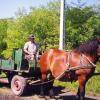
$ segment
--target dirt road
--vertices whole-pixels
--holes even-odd
[[[21,97],[15,96],[14,95],[11,90],[8,84],[4,83],[6,84],[3,83],[2,85],[0,82],[0,100],[75,100],[75,93],[74,93],[70,91],[66,90],[62,92],[63,88],[61,87],[55,87],[54,89],[55,99],[53,99],[48,96],[41,97],[38,93],[32,93],[33,92],[32,90],[31,93],[29,90],[26,92],[29,92],[32,94],[29,94],[25,96]],[[93,96],[86,96],[86,100],[100,100],[100,96],[97,97]]]
[[[27,90],[27,94],[25,96],[21,97],[15,96],[11,90],[11,89],[8,83],[7,82],[3,83],[0,82],[0,100],[75,100],[75,92],[70,91],[67,89],[62,88],[64,87],[54,87],[53,91],[54,89],[54,92],[55,98],[51,98],[48,96],[41,97],[40,94],[39,96],[40,91],[36,91],[39,89],[31,87]],[[100,100],[100,96],[96,97],[98,96],[90,96],[86,95],[86,100]]]

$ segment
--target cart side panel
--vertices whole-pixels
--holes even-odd
[[[14,61],[12,60],[1,60],[1,69],[8,70],[14,70]]]
[[[15,55],[13,55],[14,59],[14,63],[16,64],[17,68],[17,70],[20,70],[22,61],[22,49],[14,49],[13,53],[14,52],[13,54]]]

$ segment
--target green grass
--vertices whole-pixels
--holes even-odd
[[[91,93],[95,95],[99,95],[100,97],[100,75],[94,75],[87,83],[86,89],[87,93]],[[95,73],[100,73],[100,62],[99,64],[98,62],[97,67],[95,71]]]
[[[86,94],[91,94],[95,96],[100,96],[100,75],[96,75],[98,76],[94,76],[90,78],[86,85]],[[70,91],[75,91],[76,93],[78,86],[78,82],[73,82],[72,84],[69,82],[65,82],[55,81],[54,84],[54,86],[60,86],[68,88]],[[98,63],[97,66],[98,66],[95,71],[96,73],[100,73],[100,63]]]

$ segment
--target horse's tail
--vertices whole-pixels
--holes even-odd
[[[42,54],[44,55],[41,55],[40,62],[40,66],[42,77],[42,79],[43,81],[47,79],[47,73],[50,69],[50,66],[52,58],[53,53],[53,49],[49,49],[51,50],[47,50],[47,51]]]

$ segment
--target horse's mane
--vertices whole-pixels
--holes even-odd
[[[86,42],[81,45],[75,49],[75,51],[80,53],[92,55],[96,55],[98,47],[99,43],[100,45],[100,40],[98,43],[97,37],[96,39],[93,39]]]

